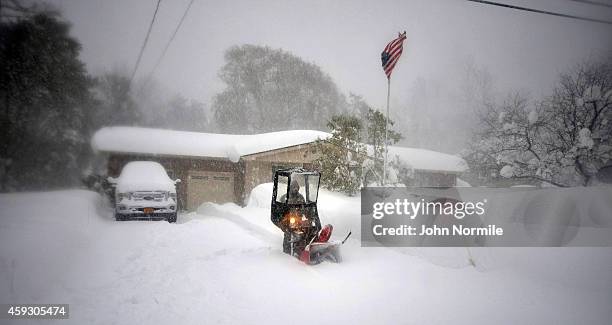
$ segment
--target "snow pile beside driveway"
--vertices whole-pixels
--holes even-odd
[[[241,324],[341,324],[451,323],[456,324],[502,323],[608,324],[611,317],[612,283],[609,271],[612,267],[612,253],[609,248],[595,249],[495,249],[495,258],[486,269],[468,267],[457,269],[442,267],[388,248],[362,248],[357,240],[350,240],[343,248],[344,264],[325,263],[310,267],[281,252],[281,233],[269,221],[269,210],[263,207],[205,204],[195,213],[180,215],[177,224],[146,221],[114,222],[111,211],[95,193],[84,191],[58,191],[45,193],[0,194],[0,303],[69,303],[71,316],[61,324],[197,324],[218,323]],[[329,206],[323,193],[320,209],[325,222],[342,223],[353,213]],[[336,195],[326,199],[351,209],[357,199]],[[14,324],[29,323],[14,320]]]
[[[266,209],[270,210],[271,206],[272,195],[273,189],[273,183],[265,183],[256,186],[251,192],[247,201],[247,206],[249,207]]]
[[[349,230],[352,231],[351,239],[360,238],[360,218],[361,202],[359,196],[349,197],[343,194],[329,191],[325,189],[321,188],[318,195],[318,212],[322,224],[332,224],[334,227],[334,237],[340,238],[347,234]],[[249,220],[261,224],[265,223],[271,225],[276,231],[280,230],[271,223],[270,218],[271,201],[273,188],[273,183],[265,183],[257,186],[253,189],[247,201],[246,212],[250,209],[256,209],[257,213],[245,213],[252,216],[258,221]]]

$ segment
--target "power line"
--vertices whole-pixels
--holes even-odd
[[[607,8],[612,8],[612,4],[605,3],[596,1],[584,0],[569,0],[575,2],[587,4],[598,6],[609,7]]]
[[[147,44],[151,31],[156,18],[157,13],[161,2],[161,0],[158,0],[157,3],[154,14],[151,21],[145,38],[139,54],[134,68],[130,78],[130,84],[131,84],[133,80],[138,68],[142,58],[144,51],[145,48]]]
[[[523,7],[490,1],[478,0],[467,0],[467,1],[496,6],[518,10],[521,10],[531,12],[544,14],[561,17],[570,18],[574,19],[587,21],[612,25],[612,21],[609,21],[577,16],[559,13],[541,10]]]
[[[195,0],[191,0],[186,9],[171,37],[167,43],[162,53],[156,62],[150,74],[150,76],[152,76],[165,56],[167,51],[169,48],[174,39],[183,23],[191,7]]]

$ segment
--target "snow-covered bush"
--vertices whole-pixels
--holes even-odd
[[[355,117],[347,115],[338,115],[333,117],[328,123],[328,127],[331,129],[332,137],[325,140],[321,140],[316,143],[314,151],[315,155],[314,164],[322,173],[321,184],[323,187],[333,191],[340,191],[352,195],[358,192],[362,182],[362,166],[366,157],[366,152],[365,147],[361,142],[360,136],[362,127],[360,120]]]
[[[411,165],[406,162],[402,160],[396,155],[389,163],[389,171],[388,184],[402,184],[406,186],[410,186],[414,185],[414,175],[415,177],[414,169]]]
[[[500,176],[504,177],[505,178],[512,178],[514,175],[514,168],[510,165],[505,165],[500,171]]]
[[[489,105],[480,117],[481,126],[475,133],[470,149],[464,156],[471,164],[471,169],[480,170],[498,171],[500,176],[515,179],[533,179],[560,186],[589,185],[596,172],[612,163],[612,126],[609,122],[612,117],[612,61],[608,61],[585,63],[577,66],[570,72],[562,75],[559,83],[551,96],[542,101],[531,103],[521,93],[510,96],[502,105]],[[497,172],[492,172],[487,176],[495,177]]]
[[[389,119],[381,112],[369,107],[366,116],[367,121],[366,130],[366,143],[371,146],[371,156],[375,159],[370,159],[370,165],[367,166],[364,177],[364,183],[374,183],[379,186],[383,184],[383,169],[385,150],[385,125],[387,125],[387,145],[391,145],[396,143],[403,137],[399,132],[392,130],[394,123],[391,119]],[[390,160],[387,169],[387,177],[386,184],[397,182],[396,172],[392,170]],[[392,172],[395,178],[393,181],[389,178]],[[393,157],[387,157],[391,160]]]

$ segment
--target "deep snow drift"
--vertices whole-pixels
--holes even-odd
[[[295,323],[299,324],[380,323],[505,323],[569,323],[608,324],[612,316],[612,250],[608,248],[489,249],[415,249],[361,248],[356,236],[343,247],[344,263],[307,266],[281,252],[281,234],[269,221],[269,183],[255,189],[248,207],[242,208],[232,204],[219,205],[205,204],[197,212],[179,216],[178,223],[138,221],[114,222],[112,212],[96,193],[81,190],[0,195],[0,303],[70,303],[70,320],[61,323],[84,324],[110,324]],[[359,234],[359,199],[322,191],[319,199],[322,222],[335,224],[335,236],[341,236],[349,228]],[[14,324],[25,324],[29,321],[15,320]]]

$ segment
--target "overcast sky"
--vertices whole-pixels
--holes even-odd
[[[321,66],[335,81],[344,93],[351,91],[363,95],[372,105],[384,107],[386,97],[386,80],[380,66],[380,51],[401,30],[407,31],[404,53],[392,77],[392,96],[394,102],[403,102],[415,79],[420,78],[453,81],[461,71],[460,65],[468,59],[489,70],[500,88],[527,89],[537,94],[550,88],[560,72],[570,65],[587,57],[612,49],[612,26],[495,7],[460,0],[414,1],[216,1],[196,0],[183,25],[157,72],[155,77],[172,89],[206,102],[224,86],[216,76],[223,63],[223,52],[232,45],[248,43],[280,48]],[[135,62],[157,0],[52,0],[73,25],[73,33],[83,44],[82,57],[92,73],[118,68],[131,70]],[[140,78],[149,73],[190,0],[162,0],[157,19],[138,74]],[[564,0],[518,1],[507,0],[503,2],[577,15],[612,20],[612,9]]]

